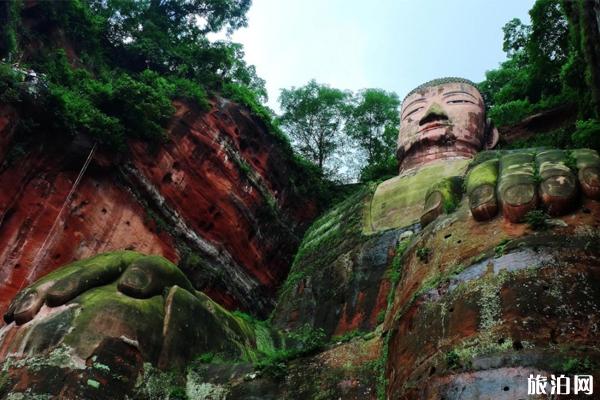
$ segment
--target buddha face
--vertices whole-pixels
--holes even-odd
[[[485,118],[485,107],[483,99],[478,90],[470,84],[459,82],[450,82],[423,88],[407,97],[402,104],[400,129],[399,133],[397,154],[399,159],[401,172],[439,159],[456,158],[471,158],[483,148],[493,147],[497,141],[497,131],[488,129],[488,125]]]

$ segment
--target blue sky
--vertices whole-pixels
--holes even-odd
[[[247,62],[256,66],[258,74],[268,82],[269,106],[276,109],[280,89],[304,85],[311,79],[342,89],[356,90],[369,87],[374,87],[396,92],[401,98],[414,87],[430,79],[446,76],[459,76],[478,82],[484,79],[486,70],[496,68],[505,58],[502,48],[502,26],[515,16],[528,24],[528,12],[535,0],[373,0],[369,2],[354,0],[254,0],[248,15],[248,27],[235,32],[231,40],[244,44]]]

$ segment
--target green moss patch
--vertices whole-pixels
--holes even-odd
[[[470,160],[440,160],[442,161],[427,165],[408,175],[395,177],[380,184],[377,188],[370,205],[369,215],[364,228],[365,233],[371,233],[393,228],[405,227],[418,222],[423,210],[423,202],[429,189],[433,183],[438,182],[442,179],[453,176],[464,176]]]
[[[469,171],[466,181],[466,189],[467,195],[470,195],[472,191],[478,187],[485,185],[492,185],[495,189],[498,178],[499,159],[490,159],[477,165]]]

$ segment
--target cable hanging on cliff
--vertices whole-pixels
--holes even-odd
[[[24,285],[28,284],[33,275],[37,270],[38,265],[45,255],[45,253],[55,230],[61,221],[62,214],[69,203],[82,178],[86,171],[97,148],[97,143],[94,144],[80,171],[58,213],[45,239],[33,260],[31,264],[32,266],[29,273],[22,283],[19,289],[20,291]]]

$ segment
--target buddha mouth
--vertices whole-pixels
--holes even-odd
[[[453,125],[447,122],[432,122],[427,124],[423,127],[423,128],[418,131],[418,133],[422,133],[439,128],[452,126],[450,125]]]

